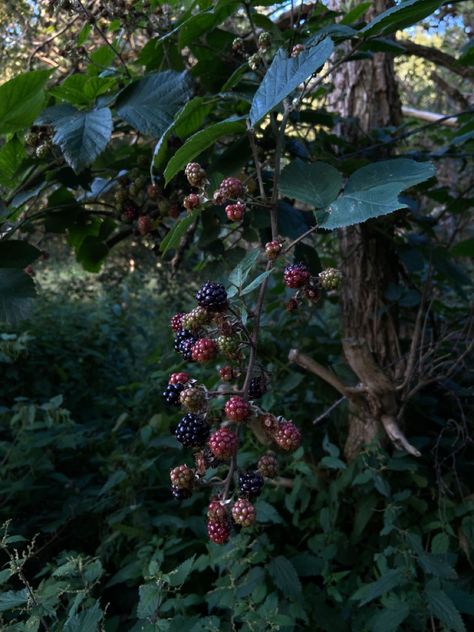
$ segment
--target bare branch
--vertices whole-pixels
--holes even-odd
[[[397,449],[405,451],[413,456],[420,457],[421,453],[411,444],[409,442],[400,428],[396,419],[396,418],[390,415],[382,415],[381,421],[387,435]]]
[[[288,356],[288,360],[298,365],[302,368],[316,375],[332,386],[345,397],[350,397],[351,395],[346,386],[341,382],[337,376],[308,356],[296,349],[290,349]]]

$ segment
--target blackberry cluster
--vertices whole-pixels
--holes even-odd
[[[297,263],[289,264],[284,268],[283,278],[284,284],[288,287],[297,290],[295,296],[290,299],[286,305],[287,311],[293,311],[298,308],[298,301],[302,295],[311,303],[315,303],[319,301],[321,297],[321,290],[329,290],[337,288],[339,284],[341,276],[339,271],[333,268],[329,268],[320,272],[316,278],[312,277],[308,268],[304,263],[299,262]],[[275,247],[271,245],[277,242],[270,242],[266,247],[266,253],[268,258],[274,258]]]

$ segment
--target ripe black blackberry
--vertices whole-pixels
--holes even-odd
[[[210,432],[209,426],[203,417],[188,412],[180,421],[175,431],[175,435],[178,441],[185,447],[201,447],[205,444]]]
[[[227,305],[227,294],[224,285],[208,281],[199,290],[196,295],[196,300],[200,306],[214,312],[220,312],[226,309]]]
[[[263,376],[258,376],[251,379],[249,387],[249,399],[259,399],[265,394],[266,390],[266,385]]]
[[[245,472],[240,473],[239,478],[239,485],[242,495],[248,498],[252,498],[258,496],[261,492],[264,483],[264,479],[260,473],[255,471]]]
[[[197,340],[193,335],[192,337],[184,339],[179,345],[178,350],[186,361],[193,361],[192,353],[193,347]]]
[[[192,332],[186,329],[179,329],[176,333],[175,338],[174,347],[176,351],[180,351],[179,347],[180,345],[184,340],[194,338]]]
[[[177,384],[168,384],[162,394],[165,401],[168,405],[179,407],[180,405],[180,394],[184,389],[184,384],[179,383]]]
[[[171,492],[174,498],[179,501],[189,498],[192,494],[192,491],[189,489],[179,488],[176,486],[172,485],[171,488]]]

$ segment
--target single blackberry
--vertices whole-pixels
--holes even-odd
[[[261,474],[265,477],[269,478],[273,478],[277,475],[278,471],[278,462],[276,458],[271,454],[266,454],[261,456],[258,462],[258,469]]]
[[[201,204],[200,196],[194,193],[192,193],[188,195],[183,199],[183,205],[186,210],[190,212],[194,210],[196,208]]]
[[[190,379],[189,375],[185,372],[177,372],[171,374],[168,381],[168,384],[186,384],[189,380]]]
[[[181,382],[176,384],[168,384],[162,394],[165,401],[168,405],[173,406],[180,407],[180,393],[184,390],[184,386]]]
[[[173,496],[176,500],[181,501],[186,499],[190,497],[192,494],[191,490],[189,489],[180,488],[173,485],[171,487],[171,492]]]
[[[179,344],[178,350],[186,361],[193,361],[193,355],[192,351],[197,338],[192,337],[184,340]]]
[[[245,211],[246,207],[245,203],[241,202],[242,201],[238,201],[234,204],[230,204],[225,207],[225,211],[227,218],[231,221],[239,221],[243,218]]]
[[[217,544],[224,544],[229,539],[230,533],[230,525],[226,522],[219,522],[209,521],[207,526],[209,539],[213,542]]]
[[[210,429],[203,417],[192,413],[187,413],[180,421],[175,431],[175,435],[178,441],[185,447],[202,447],[205,443],[210,433]]]
[[[235,455],[238,447],[238,438],[236,434],[227,428],[220,428],[211,435],[208,443],[210,450],[214,456],[220,459],[228,459]]]
[[[208,506],[207,515],[209,521],[220,523],[227,523],[227,510],[225,504],[221,503],[221,501],[216,498],[212,498]]]
[[[232,516],[235,523],[243,527],[249,527],[255,522],[256,518],[256,511],[254,506],[248,499],[244,498],[239,498],[234,504],[232,508]]]
[[[239,396],[231,396],[225,405],[225,414],[228,419],[236,422],[240,422],[245,421],[249,417],[251,412],[249,404],[246,400]]]
[[[284,282],[287,287],[295,289],[305,286],[308,282],[310,278],[310,273],[306,265],[302,263],[296,263],[294,264],[290,264],[285,267],[283,277]]]
[[[266,32],[261,32],[258,38],[258,46],[259,50],[265,52],[270,48],[272,41],[272,39],[270,33]]]
[[[197,362],[202,363],[207,362],[211,360],[216,356],[217,352],[217,346],[214,340],[209,338],[199,338],[195,343],[192,348],[192,359]]]
[[[205,308],[198,306],[183,316],[183,327],[190,330],[194,331],[208,324],[210,320],[210,314]]]
[[[194,413],[198,413],[203,411],[207,408],[206,393],[203,388],[196,386],[190,386],[181,392],[180,397],[180,403],[190,412]]]
[[[172,331],[176,333],[183,329],[182,323],[183,317],[186,314],[183,312],[177,312],[170,320],[170,324]]]
[[[245,472],[240,473],[239,478],[239,485],[242,495],[248,498],[252,498],[258,496],[261,492],[264,483],[264,479],[260,473],[255,471]]]
[[[336,289],[339,285],[341,280],[341,273],[338,269],[334,268],[329,268],[320,272],[318,276],[320,287],[326,290]]]
[[[294,451],[301,445],[301,433],[297,427],[290,421],[284,421],[279,424],[273,436],[275,441],[279,447],[288,452]]]
[[[196,187],[201,187],[206,178],[206,173],[199,163],[194,163],[192,162],[187,164],[184,171],[187,179],[190,185]]]
[[[176,467],[170,471],[170,479],[173,487],[176,487],[180,489],[191,489],[193,485],[194,479],[194,471],[185,464]]]
[[[249,399],[259,399],[265,394],[266,390],[266,385],[265,380],[262,376],[258,376],[251,379],[249,386]]]
[[[200,288],[196,295],[196,299],[199,305],[211,311],[220,312],[226,309],[227,305],[227,294],[224,285],[208,281]]]

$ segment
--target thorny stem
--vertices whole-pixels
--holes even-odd
[[[103,30],[97,25],[95,17],[91,14],[87,8],[82,4],[81,0],[77,0],[78,4],[82,11],[88,18],[89,22],[104,41],[108,47],[112,50],[121,63],[128,78],[131,78],[131,75],[129,71],[125,61],[122,55],[109,40]]]
[[[301,241],[306,237],[318,229],[318,225],[314,225],[316,226],[313,226],[293,241],[284,249],[282,253],[283,255],[290,251],[295,245]]]

